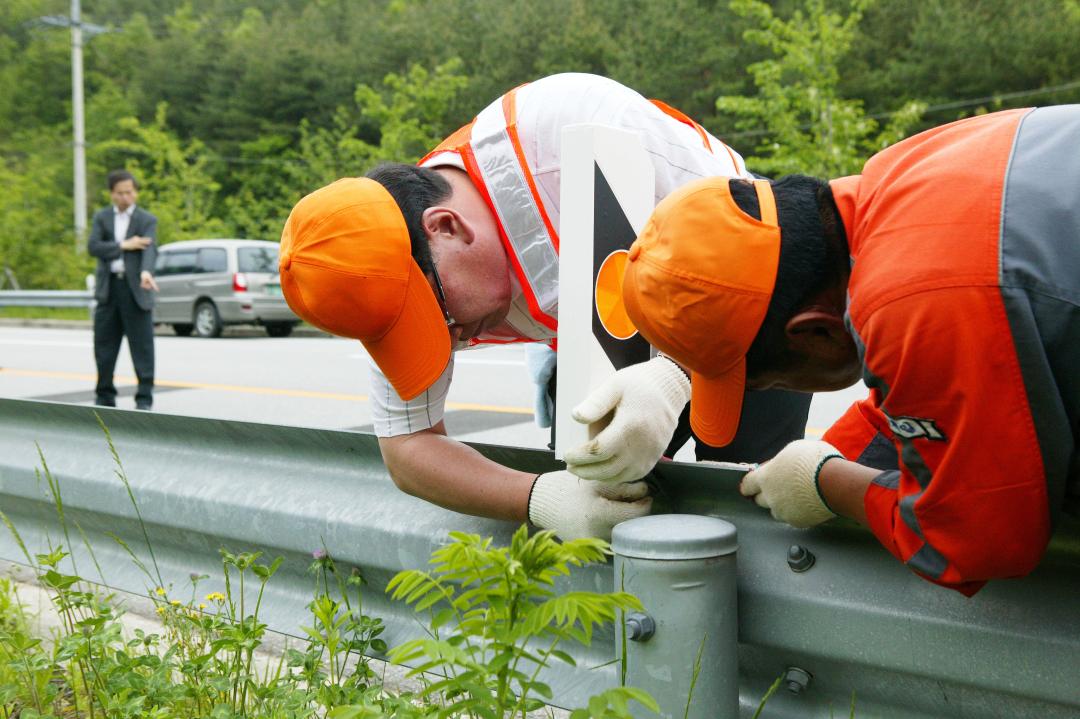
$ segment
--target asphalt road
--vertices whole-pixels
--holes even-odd
[[[371,431],[367,356],[360,342],[322,336],[270,338],[257,331],[233,330],[220,339],[180,338],[163,329],[156,338],[156,386],[154,408],[157,412],[319,428]],[[546,447],[549,432],[535,427],[532,417],[532,393],[521,346],[498,346],[458,354],[446,419],[451,435],[462,439],[526,447]],[[92,332],[88,327],[57,328],[19,325],[8,321],[0,326],[0,393],[1,397],[92,404],[96,371],[93,359]],[[816,438],[852,401],[866,395],[861,385],[843,391],[814,396],[806,435]],[[120,408],[133,408],[134,375],[125,343],[116,370]],[[685,448],[678,458],[692,458],[691,448]]]

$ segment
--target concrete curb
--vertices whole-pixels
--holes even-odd
[[[52,319],[38,318],[16,318],[0,317],[0,326],[17,327],[35,327],[58,328],[87,329],[91,328],[92,324],[90,320]]]

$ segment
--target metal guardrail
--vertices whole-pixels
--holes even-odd
[[[994,582],[970,600],[916,578],[885,552],[867,531],[841,520],[813,530],[794,530],[778,523],[735,492],[735,472],[675,463],[660,466],[657,511],[713,515],[734,523],[738,530],[738,607],[741,716],[749,718],[774,678],[795,666],[813,677],[799,694],[782,691],[769,700],[762,717],[845,717],[854,691],[857,718],[1076,717],[1080,711],[1077,671],[1080,661],[1080,523],[1070,519],[1060,526],[1040,568],[1028,578]],[[421,567],[452,530],[475,532],[508,542],[514,525],[456,514],[403,494],[389,480],[373,435],[99,409],[113,436],[142,513],[159,566],[178,594],[193,571],[220,577],[217,549],[261,550],[286,559],[264,597],[265,618],[274,630],[296,634],[311,595],[310,552],[324,546],[341,563],[358,566],[368,581],[364,611],[384,619],[391,647],[422,631],[412,608],[389,601],[381,589],[399,569]],[[60,484],[66,517],[84,531],[111,587],[143,594],[147,581],[106,532],[118,534],[148,562],[140,529],[91,407],[0,399],[0,507],[15,522],[33,552],[62,537],[55,510],[35,476],[38,443]],[[592,646],[572,649],[579,666],[549,674],[558,705],[580,705],[584,698],[617,681],[614,631],[597,635]],[[549,452],[475,445],[484,455],[526,471],[543,471],[557,465]],[[607,591],[614,586],[610,564],[576,572],[566,586]],[[817,557],[809,571],[794,572],[788,562],[788,548],[797,543]],[[74,531],[75,557],[84,575],[98,579],[88,554]],[[22,556],[10,536],[0,530],[0,558],[16,561]],[[667,669],[693,671],[694,648],[687,648],[686,666]]]
[[[0,306],[66,308],[89,308],[94,301],[93,293],[89,291],[71,290],[0,290]]]

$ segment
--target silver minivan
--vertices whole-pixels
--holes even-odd
[[[188,336],[193,332],[200,337],[218,337],[227,324],[260,324],[271,337],[287,337],[301,320],[290,310],[282,294],[278,273],[278,242],[240,239],[208,239],[172,242],[159,248],[155,268],[155,277],[160,288],[154,310],[154,324],[170,324],[178,336]]]

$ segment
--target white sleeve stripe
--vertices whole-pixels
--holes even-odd
[[[440,377],[418,397],[406,402],[396,392],[374,362],[369,360],[370,379],[372,388],[369,395],[373,430],[380,437],[389,437],[413,433],[430,428],[442,421],[447,396],[452,376],[453,358]]]
[[[392,389],[388,381],[386,384],[386,406],[389,407],[390,405]],[[389,413],[387,413],[387,436],[392,436],[392,419]]]

